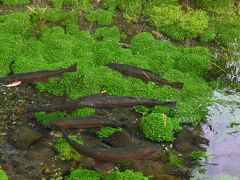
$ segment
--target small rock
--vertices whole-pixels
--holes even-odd
[[[116,168],[114,164],[112,163],[103,163],[105,164],[101,164],[97,166],[96,165],[96,169],[95,167],[96,171],[100,172],[105,175],[109,174],[110,173],[115,170],[116,170]]]
[[[8,134],[8,142],[12,145],[21,150],[26,150],[35,142],[41,137],[41,134],[36,131],[33,129],[26,126],[22,126],[12,129]]]

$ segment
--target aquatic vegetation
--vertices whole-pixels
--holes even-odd
[[[95,22],[101,25],[108,25],[112,23],[113,22],[113,18],[114,14],[112,11],[108,11],[103,9],[98,9],[95,11],[91,11],[89,15],[87,17],[86,15],[86,20],[90,22]]]
[[[47,123],[50,121],[55,119],[64,117],[65,115],[65,113],[63,112],[58,111],[51,113],[39,112],[35,113],[35,117],[40,124],[45,127],[49,127],[47,125]]]
[[[185,13],[184,13],[180,19],[179,26],[183,29],[181,30],[186,31],[186,37],[190,38],[194,38],[198,36],[200,34],[204,32],[204,31],[208,26],[208,17],[206,13],[206,12],[199,10],[189,10]]]
[[[166,117],[163,116],[165,115],[158,113],[152,113],[147,116],[143,118],[140,127],[142,131],[145,136],[145,137],[153,141],[162,142],[173,142],[175,138],[174,137],[174,132],[176,132],[182,129],[180,125],[178,120]]]
[[[53,145],[53,147],[58,154],[58,157],[63,160],[72,160],[79,161],[81,157],[78,152],[74,149],[69,144],[65,139],[61,138]],[[78,139],[78,137],[76,136],[70,136],[71,139],[77,143],[82,144],[84,144],[84,141],[82,139]]]
[[[206,163],[208,160],[209,155],[204,151],[193,151],[191,154],[191,159],[193,163],[198,165],[202,163]]]
[[[140,14],[142,9],[142,6],[141,1],[131,0],[126,1],[122,0],[121,0],[119,6],[119,7],[121,10],[124,18],[128,21],[136,21]]]
[[[79,108],[68,114],[66,112],[62,112],[58,111],[50,113],[40,112],[35,113],[35,117],[40,124],[45,127],[48,127],[47,124],[49,121],[68,116],[68,117],[72,116],[83,117],[91,116],[95,113],[95,109],[89,108]]]
[[[216,1],[210,0],[191,0],[195,2],[197,6],[201,8],[209,11],[212,12],[219,14],[222,14],[227,12],[233,5],[231,0],[214,0]]]
[[[8,177],[5,171],[1,169],[0,170],[0,179],[3,180],[8,180]]]
[[[183,162],[182,161],[176,154],[170,153],[168,159],[168,164],[174,167],[181,168],[179,167],[183,167]]]
[[[125,35],[119,31],[118,27],[117,26],[113,26],[111,27],[107,27],[97,28],[94,34],[94,35],[97,40],[99,39],[105,41],[103,40],[113,39],[119,42],[121,40],[125,39],[126,37],[126,35]]]
[[[86,117],[91,116],[95,114],[96,110],[91,108],[81,108],[77,109],[69,114],[70,116],[77,117]]]
[[[91,170],[79,168],[80,169],[74,169],[72,170],[70,175],[65,179],[68,180],[76,180],[78,179],[81,180],[79,179],[84,180],[101,180],[103,176],[103,175],[93,170]]]
[[[116,171],[111,172],[108,176],[105,177],[105,180],[117,180],[115,179],[122,180],[147,180],[151,178],[146,176],[145,176],[140,172],[135,172],[131,170],[125,170],[124,172]]]
[[[16,6],[25,5],[31,2],[31,0],[0,0],[0,4],[6,5],[9,6]]]
[[[102,128],[97,132],[97,136],[100,138],[106,138],[117,132],[119,132],[123,130],[120,128],[104,127]]]
[[[208,18],[207,14],[203,11],[199,10],[193,11],[195,10],[189,9],[186,13],[182,13],[180,6],[176,5],[168,4],[161,4],[158,6],[151,6],[145,9],[145,15],[157,30],[166,34],[175,40],[181,41],[185,39],[186,38],[195,38],[197,37],[207,29],[208,25]]]

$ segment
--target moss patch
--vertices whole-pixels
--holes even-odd
[[[130,170],[125,170],[124,172],[116,171],[111,172],[105,179],[106,180],[114,180],[118,179],[119,180],[147,180],[151,178],[146,176],[145,176],[140,172],[134,172]]]
[[[119,132],[123,130],[120,128],[104,127],[102,128],[97,132],[97,136],[100,138],[106,138],[117,132]]]
[[[3,180],[8,180],[8,177],[6,173],[4,173],[6,172],[1,169],[0,170],[0,179]]]
[[[81,156],[80,155],[76,150],[71,147],[65,139],[61,138],[53,145],[53,147],[56,151],[58,153],[58,157],[63,160],[72,160],[79,161]],[[82,144],[84,143],[84,141],[80,139],[79,139],[75,136],[70,136],[71,139],[77,143]]]
[[[182,129],[180,125],[178,120],[169,118],[164,119],[163,114],[157,113],[153,113],[149,115],[143,118],[143,119],[140,126],[142,130],[145,137],[153,141],[162,142],[173,142],[175,138],[174,137],[174,132],[178,131]]]

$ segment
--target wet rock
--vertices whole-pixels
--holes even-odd
[[[78,166],[81,166],[83,168],[90,169],[94,169],[95,167],[95,163],[94,159],[87,157],[82,155],[80,161],[78,162]]]
[[[173,173],[173,169],[165,164],[166,163],[157,162],[150,160],[147,160],[143,161],[135,161],[131,163],[131,168],[136,171],[140,171],[144,174],[148,176],[152,176],[157,177],[164,174],[168,174]]]
[[[170,175],[162,175],[155,177],[154,180],[181,180],[182,178]]]
[[[112,163],[106,163],[98,165],[95,167],[96,172],[97,171],[100,172],[105,175],[109,174],[110,173],[115,170],[116,170],[116,166]]]
[[[33,129],[29,127],[25,126],[19,126],[21,127],[17,127],[9,131],[8,136],[8,142],[15,147],[21,150],[26,150],[35,142],[41,137],[41,134],[36,131]]]
[[[111,145],[111,146],[118,147],[124,147],[132,145],[134,145],[138,144],[138,140],[135,139],[131,137],[129,133],[125,130],[123,129],[122,131],[118,132],[115,133],[107,138],[104,139],[104,142]]]

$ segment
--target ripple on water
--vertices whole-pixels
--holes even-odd
[[[204,173],[206,177],[213,177],[218,176],[224,173],[228,174],[228,175],[240,177],[240,151],[239,153],[240,147],[240,96],[236,95],[225,95],[222,93],[216,91],[213,98],[215,103],[207,109],[209,109],[209,114],[207,118],[208,119],[208,123],[201,125],[204,133],[203,137],[209,140],[209,145],[206,147],[208,152],[211,156],[209,163],[214,164],[218,165],[212,165],[208,164],[202,168],[206,169]]]

